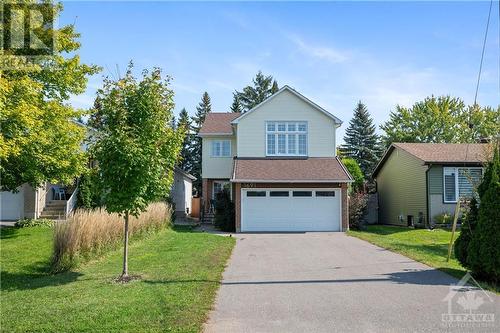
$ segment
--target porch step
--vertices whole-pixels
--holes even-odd
[[[46,207],[65,207],[67,202],[67,200],[50,200],[46,205]]]
[[[65,213],[66,204],[67,200],[50,200],[46,205],[40,215],[40,219],[41,218],[56,220],[64,219]]]

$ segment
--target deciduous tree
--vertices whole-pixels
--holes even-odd
[[[95,158],[98,162],[100,187],[102,188],[102,199],[107,211],[124,214],[124,258],[121,279],[125,281],[129,280],[128,271],[128,228],[130,215],[137,216],[146,209],[151,202],[165,198],[168,194],[173,178],[173,169],[178,160],[184,134],[182,128],[173,129],[170,125],[173,114],[173,92],[169,87],[169,78],[162,80],[160,70],[144,71],[141,81],[137,81],[132,74],[132,65],[130,65],[124,78],[114,81],[106,79],[103,88],[98,91],[100,103],[101,122],[93,150]]]
[[[36,188],[46,181],[57,183],[70,183],[84,170],[85,158],[80,146],[85,134],[85,129],[75,121],[83,113],[69,106],[67,102],[70,96],[85,92],[88,77],[98,72],[98,67],[81,63],[77,52],[80,47],[79,36],[72,24],[56,29],[40,29],[37,33],[42,34],[41,38],[53,36],[55,40],[54,52],[50,61],[34,58],[34,65],[29,68],[20,68],[9,70],[0,70],[0,172],[2,176],[0,190],[15,190],[25,182]],[[53,7],[54,17],[59,16],[63,5],[58,4]],[[29,6],[33,1],[27,1],[16,5]],[[16,52],[5,51],[3,55],[16,55]]]
[[[496,136],[500,133],[500,110],[487,107],[482,108],[477,105],[466,107],[461,99],[448,96],[436,97],[432,96],[416,103],[410,108],[397,105],[396,110],[390,113],[390,119],[382,125],[381,129],[385,131],[384,140],[386,145],[397,142],[455,143],[477,142],[479,139]]]

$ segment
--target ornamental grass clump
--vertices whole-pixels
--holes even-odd
[[[116,213],[107,213],[104,208],[90,210],[77,210],[73,216],[65,223],[59,223],[54,226],[54,235],[53,254],[51,262],[51,268],[54,273],[65,271],[74,267],[79,263],[100,255],[109,250],[120,247],[123,237],[123,217]],[[170,218],[172,211],[170,205],[162,202],[158,202],[149,205],[146,211],[136,217],[131,216],[129,222],[129,231],[132,238],[142,236],[153,233],[170,226],[171,222]]]

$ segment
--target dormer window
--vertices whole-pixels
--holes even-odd
[[[307,122],[285,121],[287,122],[274,121],[266,122],[266,152],[267,156],[307,156]]]

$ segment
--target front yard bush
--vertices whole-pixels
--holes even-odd
[[[116,213],[111,214],[102,209],[86,210],[80,209],[65,223],[57,223],[54,228],[53,254],[51,260],[51,268],[54,273],[69,270],[80,262],[101,254],[108,250],[121,245],[123,238],[123,217]],[[131,217],[129,223],[129,230],[131,237],[138,236],[147,233],[158,231],[166,227],[170,226],[171,207],[165,203],[158,202],[150,205],[146,211],[142,213],[138,218]]]
[[[349,199],[349,228],[352,229],[359,230],[363,228],[364,224],[364,217],[367,205],[368,197],[366,193],[362,192],[352,193]]]
[[[454,248],[455,256],[462,266],[466,267],[467,265],[468,249],[472,236],[475,231],[477,225],[478,211],[478,205],[477,201],[474,197],[468,204],[467,210],[463,216],[460,235],[457,239],[454,244]]]
[[[15,223],[15,227],[19,228],[34,227],[40,227],[38,226],[47,227],[51,227],[54,225],[54,221],[49,219],[32,219],[27,218],[20,220]]]
[[[214,222],[215,226],[221,229],[222,231],[233,232],[235,231],[235,211],[234,204],[231,200],[230,196],[229,191],[225,190],[217,194],[215,205],[215,218]]]

